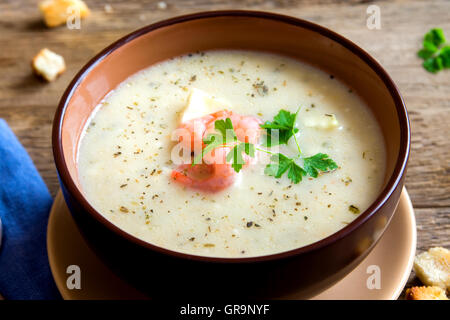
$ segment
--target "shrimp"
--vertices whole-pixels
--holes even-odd
[[[206,132],[209,133],[214,132],[215,120],[224,120],[229,117],[232,122],[234,130],[238,139],[243,142],[247,142],[255,144],[258,142],[261,131],[260,130],[260,124],[262,124],[261,120],[255,117],[251,116],[244,116],[235,114],[230,111],[226,110],[222,110],[212,114],[214,121],[207,123]]]
[[[203,163],[192,166],[191,164],[183,164],[173,170],[171,176],[173,180],[187,187],[209,192],[216,192],[224,189],[233,184],[236,178],[237,174],[231,166],[226,160],[226,156],[231,149],[230,147],[218,147],[203,157]],[[188,133],[179,138],[180,143],[187,147],[193,148],[200,145],[204,148],[203,138],[210,133],[215,132],[215,121],[223,119],[230,118],[237,137],[241,141],[256,144],[260,136],[260,125],[262,121],[256,117],[239,115],[227,110],[224,110],[182,123],[179,128],[186,130]],[[248,155],[244,154],[245,165],[251,163],[251,159]]]
[[[195,146],[200,146],[204,147],[203,141],[203,137],[207,127],[210,123],[214,121],[213,115],[207,115],[200,118],[193,119],[183,123],[178,127],[177,132],[178,137],[179,141],[185,148],[189,148],[189,150],[194,150]]]
[[[173,170],[171,176],[173,180],[187,187],[208,192],[216,192],[224,189],[230,186],[235,180],[237,174],[231,166],[230,164],[226,163],[226,155],[230,148],[226,147],[221,147],[215,149],[205,156],[205,163],[197,164],[193,166],[190,164],[182,164],[175,170]]]

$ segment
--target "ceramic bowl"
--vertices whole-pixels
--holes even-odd
[[[54,119],[53,136],[53,152],[63,194],[78,227],[95,252],[115,271],[151,296],[204,296],[208,297],[233,296],[279,298],[294,289],[305,298],[313,296],[341,279],[363,260],[379,240],[391,219],[399,200],[403,186],[410,145],[410,130],[407,111],[399,91],[385,70],[364,50],[338,34],[316,24],[295,18],[271,13],[247,11],[219,11],[198,13],[174,18],[149,25],[126,36],[106,48],[85,65],[72,81],[62,97]],[[368,104],[382,129],[387,149],[387,168],[382,191],[370,207],[343,229],[315,243],[285,252],[257,257],[229,258],[205,257],[176,252],[153,245],[125,232],[106,219],[89,204],[82,192],[77,173],[77,147],[85,124],[94,108],[108,93],[129,76],[151,65],[179,55],[213,49],[240,49],[270,52],[288,56],[318,67],[344,82]]]

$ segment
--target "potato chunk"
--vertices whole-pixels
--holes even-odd
[[[85,3],[81,0],[45,0],[39,3],[39,8],[42,13],[44,17],[45,24],[49,27],[55,27],[66,23],[67,19],[70,18],[74,11],[69,9],[75,9],[80,14],[80,18],[86,18],[90,13],[90,11]]]
[[[303,121],[304,125],[307,127],[313,127],[313,128],[329,130],[337,128],[339,125],[338,121],[335,115],[333,114],[326,114],[322,115],[313,117],[306,117]]]
[[[446,289],[450,288],[450,253],[447,249],[440,247],[436,247],[428,250],[428,251],[416,256],[414,263],[414,270],[417,276],[425,285],[432,286],[437,286],[445,290]]]
[[[229,103],[221,99],[216,98],[205,92],[197,88],[193,88],[190,93],[186,107],[184,110],[181,121],[184,122],[194,119],[199,118],[204,116],[230,107]]]
[[[46,48],[44,48],[33,58],[32,62],[32,66],[33,70],[37,75],[42,76],[46,80],[50,82],[56,80],[57,76],[64,72],[66,68],[65,63],[63,57],[53,52]]]

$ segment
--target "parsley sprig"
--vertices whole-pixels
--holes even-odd
[[[278,114],[274,117],[273,121],[267,121],[260,127],[266,130],[266,140],[264,145],[268,147],[274,146],[280,144],[287,144],[288,140],[294,135],[298,132],[298,128],[295,128],[295,123],[296,117],[300,109],[300,107],[295,114],[285,110],[280,110]]]
[[[287,177],[295,184],[301,182],[303,177],[308,175],[316,179],[320,172],[327,172],[338,168],[337,164],[326,154],[320,153],[310,157],[303,157],[302,152],[297,139],[296,134],[298,130],[295,126],[296,118],[300,110],[300,107],[295,114],[285,110],[281,110],[274,118],[274,122],[267,122],[260,127],[266,129],[267,141],[271,141],[273,137],[272,130],[279,129],[279,144],[288,144],[289,139],[293,136],[299,153],[294,157],[289,157],[281,153],[271,155],[271,163],[267,165],[264,172],[268,175],[277,178],[281,178],[287,171]],[[303,161],[303,167],[297,163]]]
[[[425,36],[423,42],[423,48],[417,52],[418,56],[424,60],[423,67],[428,71],[432,73],[436,73],[441,70],[445,68],[450,68],[450,45],[446,43],[446,39],[442,29],[434,28],[429,31]]]
[[[314,178],[318,178],[319,172],[327,172],[338,168],[337,164],[326,154],[320,153],[310,157],[303,158],[303,167],[302,167],[296,163],[295,158],[290,158],[280,153],[274,155],[271,157],[272,163],[268,164],[265,169],[265,174],[279,178],[287,171],[288,178],[295,184],[299,183],[303,177],[308,175]]]
[[[206,145],[202,152],[194,158],[193,165],[201,163],[204,156],[218,147],[229,147],[231,148],[226,157],[226,161],[231,163],[231,165],[236,172],[240,171],[245,163],[243,153],[254,158],[256,150],[270,154],[270,158],[271,162],[267,165],[264,171],[266,175],[281,178],[287,171],[287,178],[295,184],[301,182],[303,177],[308,176],[317,178],[319,173],[332,171],[338,168],[337,164],[326,154],[321,153],[308,157],[303,157],[296,135],[299,130],[295,126],[295,121],[300,109],[300,107],[295,114],[285,110],[280,110],[278,114],[274,117],[273,121],[268,121],[260,126],[266,131],[266,139],[264,145],[269,148],[276,145],[287,144],[290,138],[294,137],[298,150],[298,154],[292,157],[286,155],[281,153],[275,153],[269,150],[260,148],[251,143],[239,141],[237,137],[230,119],[220,120],[215,121],[215,127],[216,133],[208,134],[203,141]]]

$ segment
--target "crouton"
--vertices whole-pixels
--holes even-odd
[[[42,77],[49,82],[54,81],[60,74],[64,72],[66,68],[65,63],[63,57],[53,52],[46,48],[44,48],[33,58],[32,63],[32,68],[35,73],[36,74]]]
[[[157,3],[157,5],[158,9],[163,10],[167,9],[167,3],[163,1],[161,1]]]
[[[86,18],[90,13],[90,11],[86,4],[81,0],[45,0],[39,3],[39,8],[44,18],[45,24],[49,27],[55,27],[66,23],[67,19],[71,17],[74,13],[79,13],[80,18]]]
[[[406,299],[409,300],[448,300],[448,299],[445,292],[442,288],[434,286],[423,286],[421,287],[416,287],[408,288],[406,291]]]
[[[450,254],[449,250],[439,247],[435,247],[437,248],[432,248],[416,257],[414,263],[414,270],[417,276],[421,281],[424,284],[428,286],[437,286],[445,290],[450,288]]]

